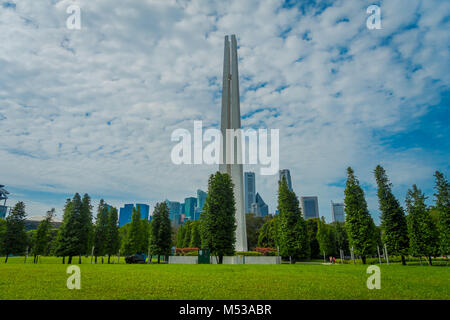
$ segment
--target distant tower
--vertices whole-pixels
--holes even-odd
[[[332,222],[345,222],[345,215],[344,211],[345,207],[344,203],[334,203],[332,200],[331,202],[332,220]]]
[[[300,197],[300,201],[302,212],[302,214],[305,220],[311,218],[319,218],[318,197],[316,196],[303,196],[305,197]]]
[[[248,213],[253,212],[252,209],[252,204],[256,202],[255,185],[255,173],[253,172],[245,172],[244,175],[244,186],[245,208],[245,213]]]
[[[279,181],[281,181],[283,176],[284,176],[287,182],[288,187],[290,191],[293,191],[292,186],[291,177],[289,169],[282,169],[284,170],[279,170]]]
[[[230,176],[234,185],[234,194],[236,206],[236,236],[235,251],[247,251],[247,240],[244,201],[243,174],[242,155],[238,150],[242,150],[241,139],[237,139],[233,150],[229,150],[232,144],[228,141],[226,133],[227,129],[241,129],[240,103],[239,92],[239,79],[238,68],[237,43],[235,35],[231,35],[231,44],[228,36],[225,36],[222,99],[221,122],[222,141],[221,154],[221,162],[218,169],[222,173],[228,173]]]

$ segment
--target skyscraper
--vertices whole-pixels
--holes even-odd
[[[207,193],[199,189],[197,191],[197,208],[199,208],[200,212],[203,210],[203,207],[206,201],[206,199],[208,195]]]
[[[197,198],[193,197],[187,197],[189,198],[185,198],[184,206],[185,210],[185,216],[191,220],[192,221],[196,220],[195,219],[195,210],[197,203]]]
[[[252,212],[257,216],[264,217],[268,215],[268,206],[264,201],[260,195],[261,194],[257,193],[255,198],[257,199],[255,200],[256,206],[256,212]]]
[[[177,226],[179,225],[180,214],[181,206],[179,202],[173,201],[165,200],[167,206],[169,210],[169,217],[172,223],[172,225]]]
[[[252,212],[252,204],[256,202],[255,189],[255,173],[253,172],[245,172],[244,175],[244,189],[245,209],[245,213],[249,213]]]
[[[303,216],[305,220],[311,218],[319,218],[318,199],[316,196],[309,196],[305,197],[301,197],[300,200],[302,212]]]
[[[285,178],[287,182],[288,187],[290,191],[293,191],[292,186],[291,177],[289,169],[281,169],[283,170],[279,170],[279,181],[283,180],[282,179],[282,177],[286,177]]]
[[[345,208],[344,203],[334,203],[332,200],[331,203],[331,208],[332,218],[332,222],[345,222]]]
[[[219,167],[220,172],[229,174],[234,185],[234,194],[236,206],[236,234],[235,251],[247,251],[247,242],[243,186],[243,176],[242,153],[237,151],[242,150],[241,139],[232,137],[233,141],[229,141],[227,134],[227,129],[241,129],[240,103],[239,92],[238,55],[237,54],[237,43],[235,35],[231,35],[231,44],[229,38],[225,35],[223,76],[222,104],[221,113],[221,121],[222,143],[220,156],[221,160]],[[236,139],[237,143],[231,143]],[[240,135],[240,131],[235,134]],[[231,149],[232,144],[234,148]]]
[[[135,205],[131,204],[125,204],[123,208],[120,208],[119,221],[119,227],[131,222],[132,218],[132,211]],[[149,220],[149,205],[145,204],[136,204],[136,210],[140,209],[140,216],[142,220]]]

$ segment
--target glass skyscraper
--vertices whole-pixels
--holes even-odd
[[[120,208],[119,221],[119,227],[131,222],[132,218],[132,211],[135,205],[131,204],[125,204],[123,208]],[[149,205],[145,204],[136,204],[136,210],[140,209],[140,213],[141,219],[149,221]]]
[[[197,191],[197,208],[199,208],[200,212],[203,210],[203,207],[206,201],[206,199],[208,195],[207,193],[199,189]]]
[[[345,222],[345,208],[344,203],[334,203],[332,200],[331,203],[331,208],[332,218],[332,222]]]
[[[253,206],[254,210],[257,210],[252,212],[257,216],[264,217],[268,215],[268,206],[264,201],[260,195],[261,194],[257,193],[255,199],[256,197],[256,200],[254,204],[256,204],[256,206]]]
[[[253,172],[245,172],[244,175],[244,195],[245,209],[245,213],[249,213],[253,212],[252,209],[252,204],[256,202],[255,179],[255,173]]]
[[[292,186],[291,177],[289,169],[282,169],[284,170],[279,170],[279,181],[283,180],[282,179],[282,177],[286,177],[285,178],[287,182],[288,187],[290,191],[293,191]]]
[[[184,213],[189,220],[194,221],[195,219],[195,210],[197,203],[197,198],[193,197],[187,197],[189,198],[185,198],[184,207]]]
[[[311,218],[319,218],[318,199],[316,196],[311,196],[307,197],[301,197],[300,200],[302,212],[303,216],[305,220]]]

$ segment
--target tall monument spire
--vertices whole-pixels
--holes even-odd
[[[231,35],[231,44],[228,36],[225,36],[223,77],[222,105],[221,118],[221,130],[222,134],[221,157],[222,161],[219,166],[220,173],[227,173],[231,176],[234,187],[234,194],[236,206],[236,236],[235,251],[247,251],[247,242],[246,225],[244,204],[243,181],[242,148],[240,136],[241,132],[234,131],[233,136],[227,135],[227,129],[241,129],[238,64],[237,47],[237,43],[235,35]],[[229,139],[233,139],[235,143],[230,143]]]

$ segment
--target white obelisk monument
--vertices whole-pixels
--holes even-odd
[[[247,243],[246,224],[244,204],[243,175],[241,133],[235,130],[241,128],[239,88],[238,60],[237,51],[237,44],[235,35],[231,35],[231,44],[228,36],[225,36],[223,82],[221,120],[222,143],[221,150],[221,158],[222,162],[219,166],[220,173],[227,173],[231,176],[234,187],[234,194],[236,206],[236,236],[235,251],[247,251]],[[234,129],[234,136],[227,134],[227,129]],[[235,143],[230,143],[232,138]]]

